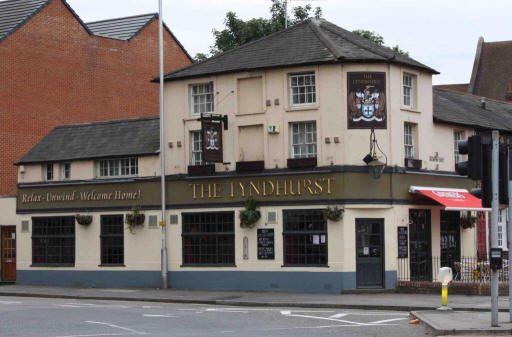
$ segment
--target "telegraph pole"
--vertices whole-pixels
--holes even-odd
[[[499,188],[499,132],[495,130],[492,133],[492,207],[491,248],[498,248],[498,234],[497,230],[498,226],[499,198],[498,200]],[[494,268],[491,268],[491,324],[494,328],[498,326],[498,270]]]
[[[167,257],[166,222],[166,205],[165,172],[165,146],[164,101],[164,73],[163,34],[162,0],[159,0],[159,15],[158,19],[159,25],[159,61],[160,103],[160,146],[161,168],[161,210],[162,212],[160,225],[161,227],[161,274],[162,288],[168,288],[167,273],[168,266]]]
[[[507,143],[508,159],[507,163],[508,185],[508,196],[509,200],[508,209],[508,219],[507,230],[508,242],[507,247],[509,248],[508,261],[509,269],[508,273],[509,281],[509,321],[512,322],[512,267],[512,253],[511,249],[512,241],[512,179],[512,172],[511,174],[512,167],[511,163],[512,157],[512,153],[511,149],[512,143],[512,138],[508,136]]]

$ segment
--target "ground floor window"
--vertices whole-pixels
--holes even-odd
[[[120,265],[124,264],[124,221],[123,215],[103,215],[101,218],[101,265]]]
[[[32,263],[35,265],[71,265],[75,263],[75,217],[70,216],[66,217],[34,217],[32,220],[33,224],[32,231]]]
[[[319,265],[327,265],[328,256],[327,237],[327,223],[323,215],[322,210],[283,210],[284,220],[283,240],[284,244],[284,265],[291,266],[297,265],[301,266],[308,265],[314,266]]]
[[[182,233],[183,261],[183,265],[232,265],[235,263],[234,240],[234,212],[202,212],[200,213],[182,213],[182,220],[183,226]]]

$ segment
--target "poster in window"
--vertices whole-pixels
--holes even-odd
[[[404,226],[399,226],[397,231],[398,235],[398,258],[407,258],[408,256],[408,228]]]
[[[204,119],[201,121],[202,135],[202,148],[204,160],[206,162],[223,162],[222,141],[222,123],[219,121]]]
[[[349,72],[348,75],[348,129],[364,129],[368,128],[385,129],[387,121],[386,110],[386,74],[382,72]]]

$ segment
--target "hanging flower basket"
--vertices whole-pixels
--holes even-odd
[[[90,215],[84,215],[76,214],[75,217],[76,222],[81,225],[86,226],[90,225],[92,223],[93,217]]]
[[[344,209],[340,208],[337,206],[327,206],[327,208],[323,210],[324,219],[334,221],[338,221],[342,219],[344,213]]]
[[[476,226],[478,219],[477,217],[472,215],[471,212],[466,212],[462,213],[461,211],[460,221],[461,227],[464,229],[468,229],[473,228]]]
[[[141,212],[141,208],[138,206],[134,206],[132,209],[131,213],[127,213],[125,217],[125,221],[128,226],[128,228],[133,235],[133,231],[136,227],[143,226],[145,219],[145,215]]]
[[[245,228],[250,228],[254,227],[255,223],[260,219],[261,215],[260,211],[257,208],[255,200],[252,198],[248,198],[246,201],[244,210],[240,211],[239,215],[240,221],[240,227]]]

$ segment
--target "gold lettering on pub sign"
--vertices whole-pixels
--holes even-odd
[[[87,191],[82,191],[62,192],[56,193],[52,192],[32,193],[21,193],[21,202],[24,203],[55,202],[89,201],[99,201],[122,200],[141,200],[141,189],[129,192],[117,190],[105,192],[100,192],[95,190]]]
[[[280,197],[295,196],[311,196],[328,195],[332,194],[335,186],[335,178],[321,178],[311,179],[307,178],[299,179],[290,179],[285,178],[281,179],[251,181],[237,181],[227,183],[228,188],[224,189],[222,184],[216,183],[193,183],[189,184],[192,191],[192,199],[210,199],[221,198],[225,196],[232,198],[239,197],[243,198],[260,196],[261,197],[276,196]]]

